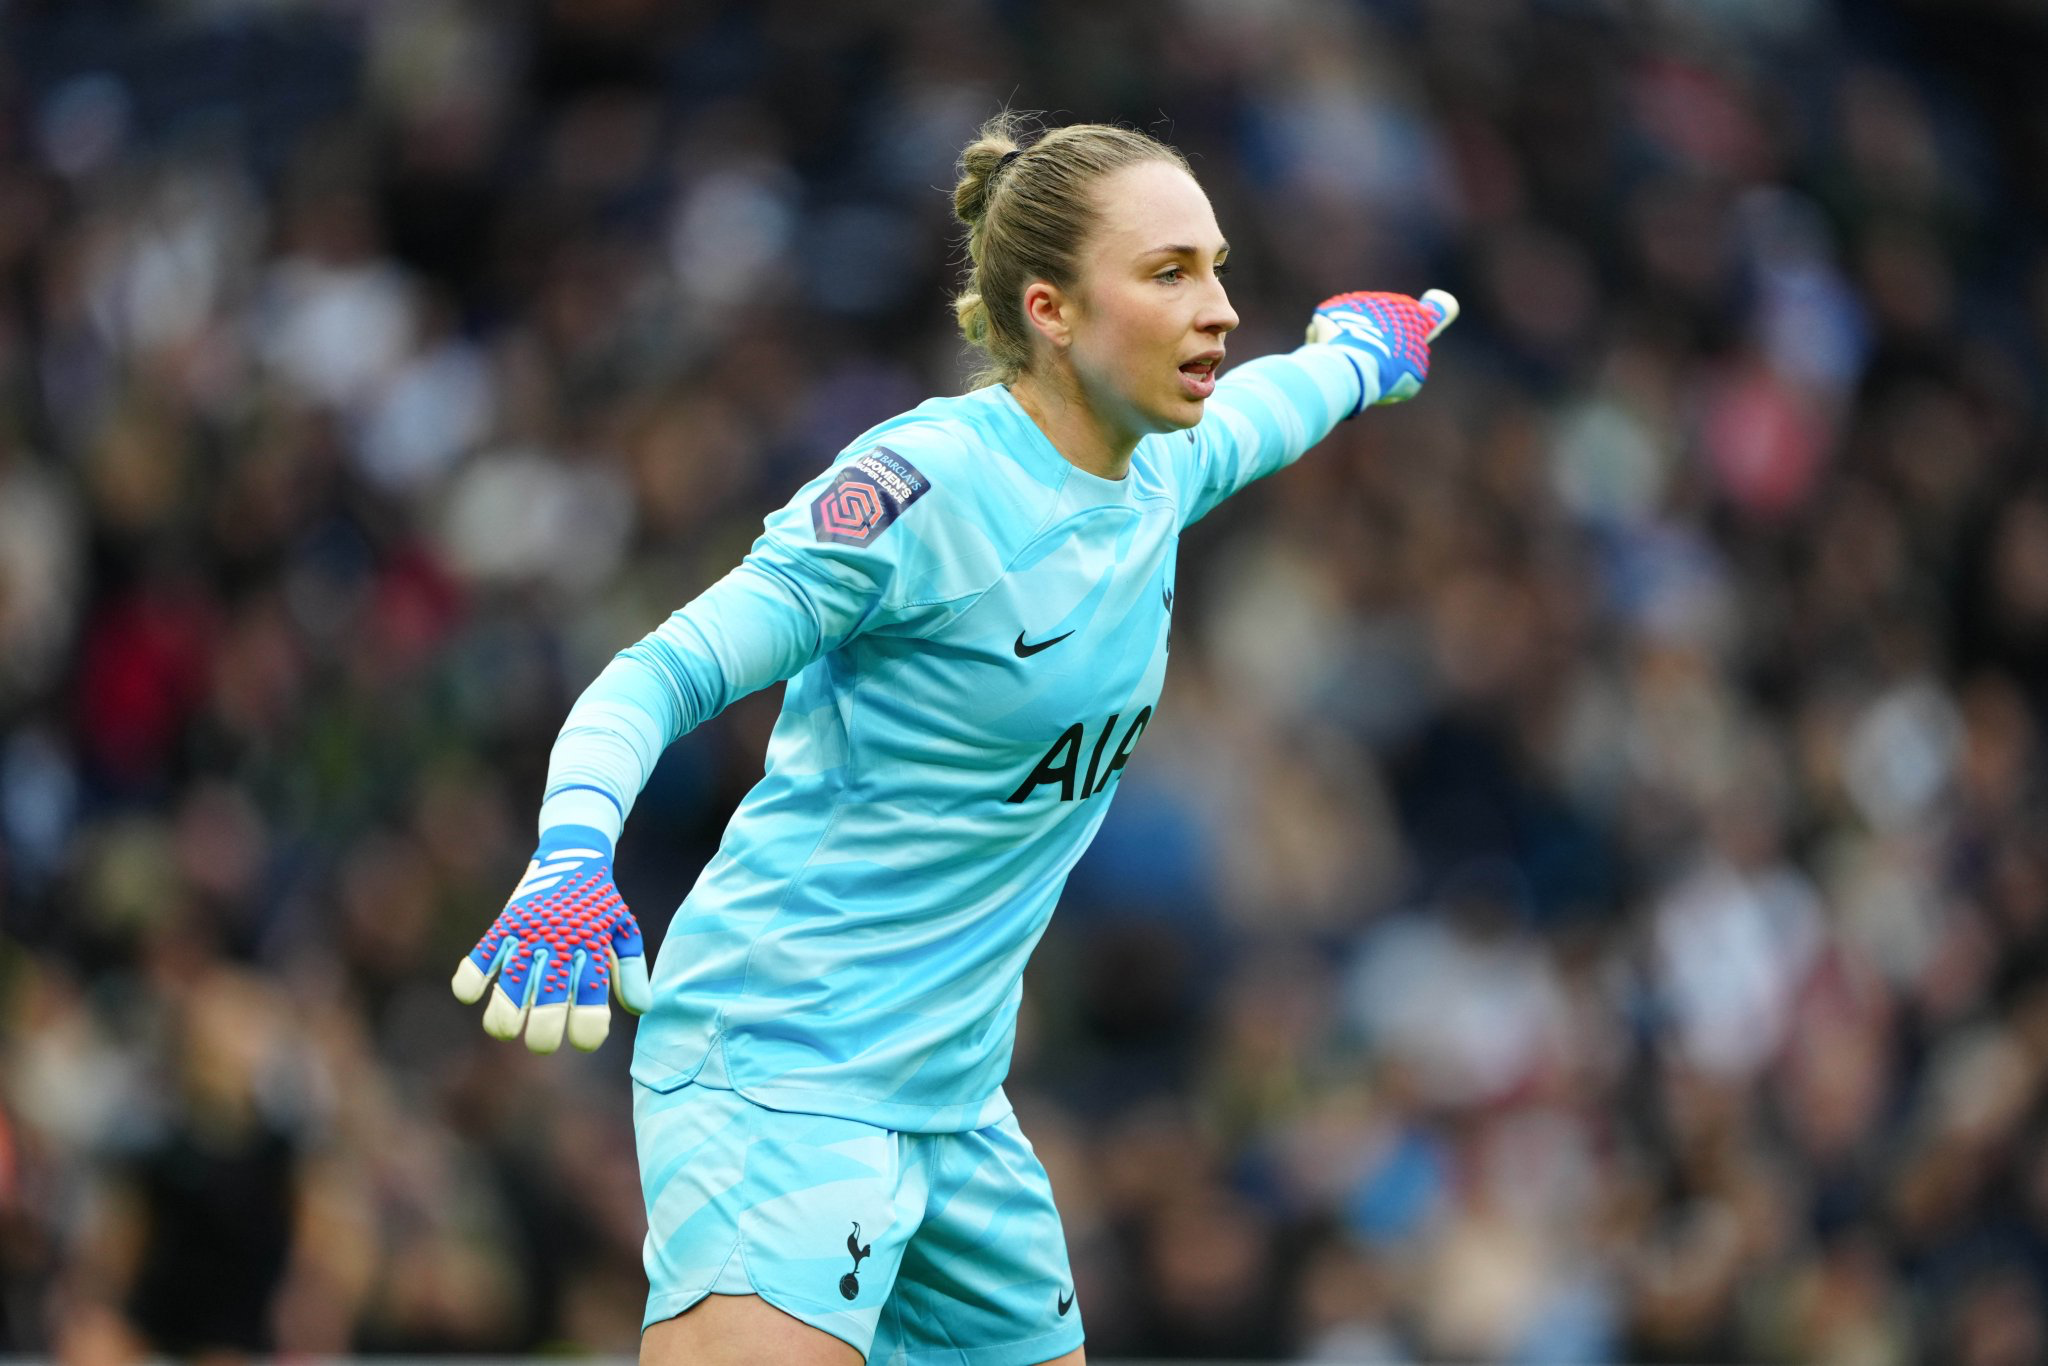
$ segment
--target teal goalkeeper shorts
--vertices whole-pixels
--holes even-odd
[[[1062,1228],[1046,1173],[1012,1116],[977,1131],[933,1134],[902,1133],[839,1118],[766,1109],[729,1090],[688,1083],[663,1092],[634,1081],[636,1139],[649,1225],[643,1256],[650,1285],[646,1326],[679,1315],[708,1294],[754,1294],[800,1320],[849,1343],[873,1366],[1035,1366],[1081,1346],[1084,1336]]]

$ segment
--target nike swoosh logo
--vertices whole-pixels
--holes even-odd
[[[1059,1299],[1058,1306],[1058,1315],[1064,1317],[1069,1311],[1073,1302],[1072,1292]]]
[[[1017,657],[1026,658],[1061,642],[1074,633],[1072,630],[1044,641],[1028,645],[1021,630],[1013,648]]]

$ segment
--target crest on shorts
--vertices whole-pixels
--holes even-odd
[[[855,1300],[859,1293],[859,1284],[857,1276],[860,1261],[871,1254],[871,1244],[860,1243],[860,1223],[853,1222],[852,1231],[847,1240],[847,1247],[853,1259],[853,1271],[842,1276],[839,1283],[840,1292],[846,1300]]]
[[[862,546],[871,542],[912,503],[927,491],[931,484],[913,465],[888,448],[878,446],[849,462],[814,500],[810,512],[818,541]]]

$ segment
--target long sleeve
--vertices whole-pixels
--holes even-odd
[[[573,704],[552,753],[539,827],[576,823],[599,829],[614,839],[665,747],[739,698],[797,673],[866,631],[918,634],[943,616],[948,604],[986,586],[997,570],[991,550],[945,506],[956,494],[923,501],[934,485],[899,451],[875,444],[833,464],[766,520],[763,532],[741,564],[612,661]],[[896,438],[928,468],[944,454],[905,432]]]
[[[741,697],[793,675],[858,626],[861,595],[856,585],[840,585],[836,594],[793,576],[772,545],[765,545],[652,632],[616,656],[573,704],[552,753],[540,828],[566,823],[587,824],[616,838],[625,817],[666,747]]]
[[[1227,371],[1209,400],[1203,421],[1192,432],[1192,450],[1182,453],[1184,525],[1195,521],[1243,487],[1290,464],[1327,435],[1339,421],[1359,411],[1378,396],[1378,380],[1349,348],[1306,344],[1292,352],[1259,358]]]

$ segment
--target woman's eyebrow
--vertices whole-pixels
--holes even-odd
[[[1199,255],[1199,249],[1191,245],[1181,244],[1170,244],[1156,247],[1145,253],[1146,256],[1167,255],[1180,255],[1192,257]],[[1230,248],[1228,242],[1222,242],[1215,250],[1215,254],[1219,256],[1229,253]]]

